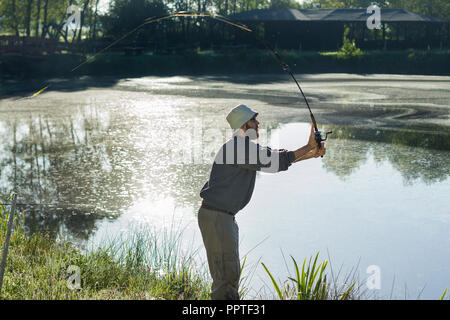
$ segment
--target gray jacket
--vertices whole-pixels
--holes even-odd
[[[270,172],[286,171],[295,159],[294,152],[283,150],[273,150],[268,147],[263,147],[247,138],[235,135],[230,140],[225,143],[216,155],[212,168],[209,179],[202,188],[200,195],[203,199],[203,203],[212,207],[230,212],[235,214],[247,205],[251,198],[254,188],[257,171]]]

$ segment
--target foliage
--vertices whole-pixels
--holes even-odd
[[[281,285],[278,284],[266,266],[262,262],[262,265],[269,276],[280,300],[322,300],[333,299],[346,300],[355,298],[354,295],[355,282],[345,285],[338,293],[331,289],[331,284],[327,281],[327,277],[324,272],[328,264],[326,260],[317,265],[317,261],[319,253],[317,253],[311,266],[312,257],[311,256],[308,263],[306,267],[306,258],[304,261],[300,272],[298,265],[295,259],[291,256],[295,269],[295,278],[291,277]]]
[[[349,32],[349,28],[345,28],[343,38],[343,42],[342,46],[338,52],[338,58],[345,59],[346,59],[354,57],[359,57],[363,56],[363,52],[358,48],[356,47],[355,40],[350,40],[348,37]]]
[[[269,3],[269,8],[271,9],[290,8],[300,8],[299,3],[293,0],[271,0]]]
[[[125,56],[122,52],[111,50],[97,57],[91,62],[87,63],[73,73],[75,75],[89,75],[123,77],[157,75],[174,75],[187,74],[191,75],[230,74],[286,74],[268,50],[247,50],[221,51],[202,51],[196,52],[184,51],[172,53],[157,54],[153,53],[146,54]],[[408,56],[413,51],[366,51],[361,58],[343,60],[338,58],[338,52],[309,52],[303,51],[300,55],[297,50],[286,51],[282,50],[278,52],[294,72],[303,73],[378,73],[395,74],[450,75],[449,59],[450,51],[432,50],[425,55],[419,50],[413,50],[421,59],[410,60]],[[11,78],[20,79],[39,76],[44,77],[52,77],[67,76],[68,66],[74,67],[83,62],[83,58],[77,55],[66,54],[62,55],[50,55],[37,62],[34,58],[18,57],[0,57],[0,78]],[[13,92],[5,86],[0,86],[0,95]]]
[[[182,257],[178,249],[178,237],[165,237],[162,241],[153,233],[137,232],[129,240],[117,239],[105,246],[88,252],[83,252],[67,242],[54,241],[44,234],[24,235],[24,214],[16,213],[14,223],[15,227],[12,233],[2,291],[2,299],[50,299],[54,300],[77,299],[201,299],[209,299],[209,286],[198,271],[194,271],[190,255]],[[4,242],[6,231],[6,221],[10,211],[0,204],[0,242]],[[72,282],[74,273],[69,271],[71,266],[79,267],[79,287]],[[145,254],[147,249],[151,249],[149,255]]]
[[[101,18],[104,29],[104,34],[113,38],[117,38],[117,36],[125,34],[142,24],[144,20],[150,17],[167,15],[168,11],[162,0],[113,0],[110,4],[108,14]],[[143,40],[153,36],[157,25],[153,24],[153,25],[142,28],[132,35],[133,39]]]
[[[193,1],[175,0],[112,0],[108,11],[102,15],[98,13],[99,0],[0,0],[0,34],[37,37],[63,40],[68,43],[73,42],[80,43],[84,40],[93,40],[103,35],[116,39],[144,22],[146,18],[182,10],[202,12],[207,11],[227,15],[255,9],[310,8],[316,7],[327,8],[366,8],[374,1],[370,0],[308,0],[301,3],[295,0],[197,0]],[[216,38],[223,37],[222,43],[231,44],[241,37],[236,30],[231,31],[225,26],[220,26],[200,18],[185,18],[169,20],[155,24],[147,25],[131,35],[130,41],[145,41],[157,43],[161,46],[171,46],[182,45],[180,40],[193,44],[201,43],[203,48],[212,44]],[[383,8],[403,8],[417,13],[440,18],[450,20],[450,3],[446,0],[430,0],[426,1],[416,0],[377,0],[376,3]],[[81,29],[74,31],[68,30],[65,26],[68,16],[66,9],[71,3],[81,8]],[[394,24],[385,30],[387,39],[391,39],[400,32]]]
[[[8,1],[4,0],[0,0],[0,8],[2,23],[0,33],[21,36],[29,36],[58,39],[61,37],[67,42],[72,41],[81,41],[82,33],[86,36],[95,36],[97,16],[97,7],[100,0],[80,0],[76,1],[70,0],[25,0],[27,1],[14,0]],[[81,28],[76,32],[68,30],[65,26],[68,16],[67,9],[70,4],[77,5],[81,10]],[[89,25],[88,31],[82,28]]]

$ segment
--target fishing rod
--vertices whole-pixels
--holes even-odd
[[[324,139],[322,136],[321,131],[319,131],[315,118],[311,110],[310,106],[306,97],[299,83],[288,65],[281,58],[274,48],[267,43],[264,39],[259,37],[254,33],[252,29],[238,22],[230,20],[231,19],[215,14],[211,14],[206,12],[202,13],[196,13],[184,11],[182,11],[169,15],[156,18],[151,18],[144,20],[149,23],[159,21],[173,17],[187,16],[192,17],[207,17],[215,19],[239,28],[242,30],[252,33],[256,39],[262,43],[266,49],[270,50],[276,58],[281,65],[284,71],[285,71],[289,74],[296,84],[300,92],[303,97],[307,107],[314,127],[315,139],[319,149],[321,148],[322,142],[327,140],[328,136],[332,131],[327,131]]]
[[[144,22],[107,46],[72,69],[70,72],[73,72],[85,64],[93,60],[98,55],[104,52],[139,29],[148,24],[157,22],[177,17],[202,17],[211,18],[233,26],[245,31],[253,34],[255,38],[263,44],[265,48],[271,51],[281,65],[284,71],[285,71],[289,74],[296,84],[300,92],[303,97],[310,114],[311,120],[314,127],[315,139],[320,150],[322,142],[327,140],[328,134],[332,134],[332,131],[327,131],[324,139],[322,136],[321,131],[319,131],[316,121],[311,109],[308,101],[299,83],[290,68],[281,58],[275,49],[267,43],[264,39],[257,36],[253,31],[253,30],[241,23],[230,20],[230,19],[214,13],[202,12],[199,13],[186,11],[179,11],[174,13],[157,17],[150,17],[144,20]],[[31,98],[38,96],[47,89],[49,84],[31,96]]]
[[[255,35],[256,39],[260,41],[264,46],[272,52],[282,66],[283,70],[289,74],[296,84],[303,97],[307,107],[314,127],[315,139],[320,150],[322,142],[327,140],[328,134],[332,134],[332,131],[326,132],[325,139],[322,138],[321,131],[318,130],[317,124],[314,116],[312,112],[307,99],[301,87],[290,68],[281,58],[277,52],[263,39],[259,38]]]

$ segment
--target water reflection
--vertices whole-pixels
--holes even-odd
[[[272,132],[286,124],[310,121],[305,108],[299,108],[297,93],[284,83],[266,81],[255,84],[229,83],[230,79],[191,79],[183,77],[165,78],[149,77],[120,82],[113,90],[90,89],[68,93],[51,91],[36,99],[9,103],[0,99],[0,193],[5,194],[16,188],[19,205],[25,212],[27,226],[31,232],[46,230],[54,236],[65,234],[77,239],[88,240],[95,231],[98,220],[116,219],[145,198],[146,207],[156,200],[173,199],[175,207],[190,207],[195,212],[200,204],[199,190],[207,179],[215,153],[223,142],[231,135],[224,117],[231,106],[239,101],[254,106],[260,113],[262,145],[271,140]],[[409,117],[442,118],[448,113],[444,107],[416,107],[417,113],[405,112],[413,107],[400,106],[367,108],[367,106],[332,102],[342,90],[313,82],[308,89],[318,119],[329,124],[322,130],[334,130],[327,145],[328,151],[322,162],[326,171],[346,180],[373,156],[376,163],[387,161],[403,176],[406,185],[418,181],[430,184],[448,179],[450,167],[450,143],[448,127],[428,124],[418,125]],[[291,137],[298,137],[300,130],[294,130]],[[352,101],[358,97],[359,91],[352,94]],[[139,210],[147,211],[143,205]]]
[[[416,126],[407,126],[396,128],[372,128],[352,126],[327,126],[327,130],[333,130],[333,134],[329,138],[354,139],[366,141],[381,142],[397,145],[405,145],[413,147],[430,148],[440,150],[450,150],[450,132],[447,127],[435,125],[432,132],[429,130],[425,131],[421,128]]]
[[[344,181],[365,164],[371,153],[377,165],[387,161],[402,175],[405,184],[411,184],[415,182],[422,182],[426,184],[430,184],[445,181],[450,175],[450,152],[396,145],[384,144],[354,140],[334,139],[327,144],[327,155],[322,161],[326,170],[335,174]]]
[[[122,163],[114,157],[107,146],[99,144],[108,126],[108,121],[93,110],[84,109],[76,117],[72,116],[57,119],[42,115],[24,120],[1,121],[2,151],[0,157],[1,176],[0,185],[1,194],[5,194],[14,189],[18,194],[19,208],[25,210],[27,227],[32,231],[46,230],[53,235],[65,229],[80,238],[87,239],[93,228],[97,219],[107,216],[116,216],[120,214],[119,208],[131,204],[131,199],[124,195],[125,190],[117,190],[116,185],[127,185],[130,176],[125,169],[118,174],[111,173],[113,167]]]
[[[69,238],[88,240],[95,230],[97,221],[107,218],[116,219],[135,203],[137,199],[147,198],[152,199],[170,198],[176,200],[176,206],[190,206],[198,208],[200,204],[199,191],[209,173],[211,161],[205,161],[209,156],[212,160],[213,153],[203,157],[207,150],[211,151],[222,143],[225,132],[219,131],[221,138],[209,135],[207,130],[203,132],[206,144],[213,144],[214,148],[198,145],[194,140],[199,120],[173,121],[177,113],[162,113],[155,104],[150,109],[138,103],[124,110],[120,104],[108,108],[94,104],[79,106],[67,115],[61,114],[35,113],[25,119],[14,116],[0,121],[0,149],[0,193],[7,194],[14,189],[18,195],[18,207],[25,212],[25,223],[30,232],[46,231],[54,237],[62,234]],[[167,104],[158,107],[167,109]],[[201,135],[198,140],[203,140]]]
[[[200,203],[199,191],[208,177],[215,153],[230,133],[224,116],[236,103],[247,103],[260,112],[261,144],[277,142],[276,135],[280,133],[279,147],[294,148],[306,142],[309,131],[309,116],[306,108],[298,102],[296,89],[284,82],[247,82],[229,83],[230,79],[165,78],[151,77],[121,82],[112,89],[91,89],[69,92],[50,91],[36,99],[18,101],[0,100],[0,193],[5,194],[17,187],[20,202],[46,205],[20,205],[25,213],[25,223],[31,232],[48,230],[55,238],[63,236],[80,244],[130,230],[133,222],[141,222],[158,229],[178,213],[192,222],[192,234],[199,236],[194,217]],[[320,79],[304,84],[321,130],[334,130],[327,144],[327,155],[321,160],[306,162],[277,175],[261,174],[252,200],[238,220],[243,232],[243,253],[251,250],[271,233],[271,238],[251,254],[259,257],[258,250],[268,264],[273,265],[282,260],[275,254],[280,248],[301,258],[332,246],[330,252],[351,261],[358,255],[371,258],[367,263],[383,266],[384,280],[392,270],[418,272],[441,269],[449,265],[445,249],[449,245],[435,246],[446,239],[449,217],[445,207],[450,171],[450,143],[448,127],[448,81],[441,81],[437,89],[434,83],[418,93],[416,83],[403,83],[407,76],[394,83],[381,81],[378,87],[368,83],[369,78],[362,79],[358,86],[344,88],[339,81],[325,82]],[[439,292],[446,273],[434,274]],[[379,101],[373,108],[370,104],[376,97]],[[274,273],[278,274],[285,268],[282,264]],[[405,260],[405,256],[424,259]],[[273,219],[274,211],[280,219]]]
[[[142,107],[130,108],[125,112],[119,112],[115,107],[107,108],[92,104],[78,107],[75,112],[66,115],[36,114],[25,119],[16,117],[0,121],[1,150],[0,157],[0,192],[5,195],[15,187],[18,194],[19,208],[25,212],[27,226],[32,232],[45,230],[54,236],[65,234],[78,239],[87,240],[95,230],[97,221],[106,218],[115,219],[134,204],[136,200],[147,196],[153,199],[172,198],[178,205],[198,208],[201,200],[197,194],[208,175],[214,154],[230,132],[215,127],[215,120],[205,121],[195,118],[182,121],[172,121],[175,113],[166,115],[158,111],[154,105],[143,114]],[[350,127],[327,127],[335,132],[327,146],[329,151],[323,162],[325,169],[345,180],[367,160],[369,154],[373,153],[376,162],[389,161],[402,175],[408,184],[419,179],[426,183],[444,181],[450,175],[448,151],[432,150],[449,148],[445,134],[431,134],[425,135],[397,130],[375,130]],[[270,140],[272,131],[278,127],[279,123],[265,127],[261,136],[261,144]]]
[[[349,127],[327,127],[327,130],[333,130],[334,135],[327,145],[329,151],[323,162],[326,169],[344,180],[366,162],[371,152],[376,163],[379,164],[388,160],[396,170],[400,172],[406,185],[418,180],[428,184],[444,181],[450,176],[450,156],[449,135],[444,131],[436,133],[423,133],[406,130],[395,130],[389,129],[385,130]]]

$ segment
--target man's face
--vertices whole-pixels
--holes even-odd
[[[255,115],[253,118],[246,123],[247,130],[246,131],[247,137],[248,135],[250,139],[255,139],[259,138],[259,130],[258,132],[259,121],[257,120]]]

